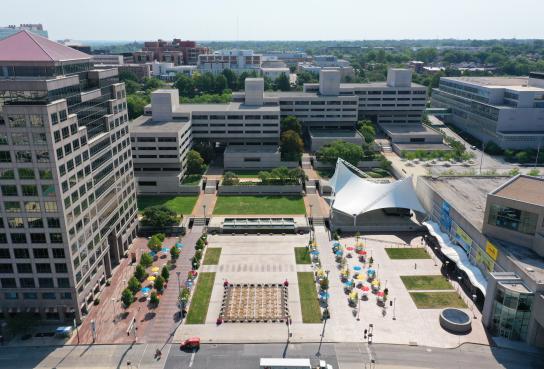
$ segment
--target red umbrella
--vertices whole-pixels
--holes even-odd
[[[358,252],[357,250],[357,254],[362,255],[366,255],[367,253],[367,252],[363,250],[359,250]]]
[[[359,288],[363,291],[368,291],[371,289],[367,286],[364,285]]]
[[[355,249],[352,247],[347,247],[346,250],[348,251],[352,251]]]
[[[384,292],[383,291],[379,291],[378,293],[377,291],[377,296],[382,297],[384,296]]]

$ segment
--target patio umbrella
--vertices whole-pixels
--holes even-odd
[[[344,281],[344,286],[348,287],[348,288],[352,287],[353,283],[353,281],[346,281],[345,283]]]
[[[336,241],[336,242],[333,243],[333,246],[339,247],[340,245],[340,243]]]
[[[349,298],[353,300],[354,300],[358,299],[358,295],[357,292],[353,291],[355,292],[350,293]]]
[[[340,250],[339,250],[335,252],[335,255],[340,256],[342,256],[343,252]]]
[[[154,272],[158,272],[159,271],[159,267],[157,266],[155,266],[151,268],[151,271]]]
[[[364,250],[358,250],[357,253],[359,255],[365,255],[368,253]]]
[[[363,285],[359,288],[364,292],[367,292],[371,289],[367,286]]]
[[[145,294],[150,292],[150,288],[149,287],[145,287],[141,289],[141,291],[144,295]]]
[[[316,256],[320,254],[319,251],[315,250],[314,250],[310,252],[310,254]]]
[[[354,265],[353,270],[357,271],[360,271],[362,268],[359,266],[355,266]]]
[[[383,291],[379,291],[378,293],[377,291],[377,296],[382,297],[384,296],[384,292]]]
[[[177,243],[174,245],[178,248],[182,248],[184,245],[183,244],[178,242],[179,243]]]
[[[146,279],[151,282],[155,281],[156,277],[152,276],[150,276]]]
[[[373,282],[372,280],[372,285],[374,286],[378,286],[380,285],[380,281],[378,280],[374,280]]]
[[[353,247],[349,246],[351,247],[346,247],[346,250],[351,251],[355,250],[354,249],[354,247]]]
[[[320,297],[320,298],[324,299],[328,299],[330,296],[328,292],[322,291],[322,293],[321,291],[319,295]]]
[[[167,247],[164,247],[160,250],[164,253],[167,253],[171,250]]]
[[[362,274],[361,274],[357,276],[357,280],[363,281],[367,278]]]
[[[151,252],[148,252],[149,255],[153,257],[157,254],[157,253],[153,251],[149,251]]]

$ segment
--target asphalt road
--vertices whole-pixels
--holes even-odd
[[[503,349],[498,349],[475,345],[464,345],[456,349],[442,349],[395,345],[373,344],[347,344],[322,344],[320,351],[320,359],[325,360],[336,369],[389,368],[419,368],[464,369],[472,368],[485,369],[507,368],[512,369],[530,369],[543,368],[544,358],[538,355],[524,353]],[[203,345],[198,352],[182,352],[176,347],[172,347],[165,366],[166,369],[209,369],[213,368],[230,369],[255,369],[259,367],[259,358],[264,357],[281,357],[296,358],[310,358],[313,364],[317,364],[319,359],[316,355],[319,344],[292,344],[288,346],[276,344],[246,344],[236,345]]]
[[[447,369],[544,369],[544,355],[540,355],[476,345],[464,345],[456,349],[441,349],[425,347],[414,347],[399,345],[342,343],[336,344],[323,344],[320,349],[320,357],[316,357],[319,347],[318,343],[310,344],[291,344],[287,346],[283,344],[204,344],[198,352],[181,352],[177,345],[162,347],[163,357],[160,361],[153,357],[157,344],[117,345],[88,345],[53,347],[0,347],[0,369],[7,369],[164,369],[258,369],[260,357],[310,358],[313,365],[317,365],[319,359],[325,360],[336,369],[394,369],[406,368]]]

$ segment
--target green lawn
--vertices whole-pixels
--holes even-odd
[[[431,259],[424,248],[406,248],[385,248],[385,250],[388,255],[390,259]]]
[[[288,215],[295,214],[305,214],[305,208],[303,200],[301,196],[219,196],[214,209],[214,214],[219,215],[244,215],[267,214],[271,215],[278,214],[284,214]]]
[[[216,273],[212,272],[202,272],[198,277],[197,285],[192,298],[188,314],[186,320],[186,324],[204,324],[206,317],[210,300]]]
[[[420,309],[436,309],[450,307],[463,308],[467,307],[461,298],[457,293],[452,291],[453,292],[410,292],[412,299],[416,305]]]
[[[138,209],[141,213],[145,209],[152,206],[164,205],[179,214],[191,214],[198,197],[198,196],[189,195],[187,196],[160,196],[146,195],[142,195],[137,197],[137,201]]]
[[[294,251],[295,251],[296,264],[311,264],[311,260],[309,252],[307,247],[295,247]]]
[[[261,171],[259,170],[235,170],[237,171],[233,171],[239,179],[240,178],[258,178],[258,173]]]
[[[205,254],[203,262],[203,265],[216,265],[219,263],[219,259],[221,254],[222,248],[218,247],[214,247],[216,248],[207,248]]]
[[[453,288],[449,283],[444,276],[438,275],[423,275],[421,276],[402,276],[400,277],[404,284],[407,290],[449,290]]]
[[[303,323],[321,323],[321,312],[318,300],[316,286],[314,281],[312,272],[298,272],[297,275],[300,299]]]

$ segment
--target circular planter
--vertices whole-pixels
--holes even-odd
[[[468,314],[458,309],[452,308],[447,308],[442,311],[439,318],[440,323],[443,328],[449,331],[456,333],[468,333],[471,329],[471,319]]]

